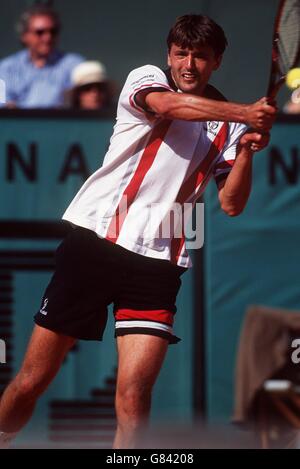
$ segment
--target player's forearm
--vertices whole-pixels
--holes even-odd
[[[247,117],[247,105],[234,103],[223,101],[217,101],[188,94],[161,93],[160,99],[154,106],[156,107],[155,111],[167,118],[172,119],[180,119],[190,121],[225,121],[246,123]]]
[[[235,164],[226,180],[224,187],[219,191],[219,198],[222,209],[230,216],[237,216],[242,212],[246,205],[251,191],[252,175],[252,166],[253,152],[248,148],[242,146],[236,158]]]
[[[218,101],[186,93],[160,92],[150,92],[145,97],[145,101],[147,108],[167,119],[177,119],[191,121],[219,121],[244,123],[254,129],[265,131],[269,130],[276,116],[276,108],[267,104],[266,97],[253,104],[241,104],[223,101]]]

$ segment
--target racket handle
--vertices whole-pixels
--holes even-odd
[[[285,76],[282,76],[275,84],[269,85],[269,87],[267,93],[267,97],[268,97],[275,100],[275,98],[280,88],[283,84],[285,80]]]

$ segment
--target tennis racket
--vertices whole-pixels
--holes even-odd
[[[286,75],[290,69],[294,68],[300,57],[300,0],[280,0],[279,6],[275,22],[273,40],[271,70],[267,94],[268,98],[269,97],[274,99],[285,79]]]

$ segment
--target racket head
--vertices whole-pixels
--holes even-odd
[[[275,22],[274,29],[272,49],[272,55],[270,79],[268,87],[267,96],[273,98],[275,97],[281,85],[284,83],[286,75],[290,69],[294,68],[300,57],[300,0],[281,0],[279,6]]]

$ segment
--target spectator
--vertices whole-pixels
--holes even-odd
[[[289,101],[286,103],[283,109],[284,112],[288,114],[300,114],[300,88],[296,88],[298,89],[294,90]]]
[[[84,60],[79,54],[61,52],[56,47],[61,26],[59,16],[51,7],[44,5],[35,5],[24,12],[21,16],[17,27],[20,39],[25,49],[14,54],[0,61],[0,78],[6,82],[6,106],[24,108],[44,108],[59,107],[63,105],[64,91],[71,86],[71,73],[74,67]]]
[[[71,88],[69,96],[70,106],[75,109],[94,110],[98,110],[107,108],[111,105],[113,93],[112,84],[108,79],[105,67],[101,62],[93,61],[88,61],[80,64],[75,67],[72,73],[71,79],[73,87]]]

